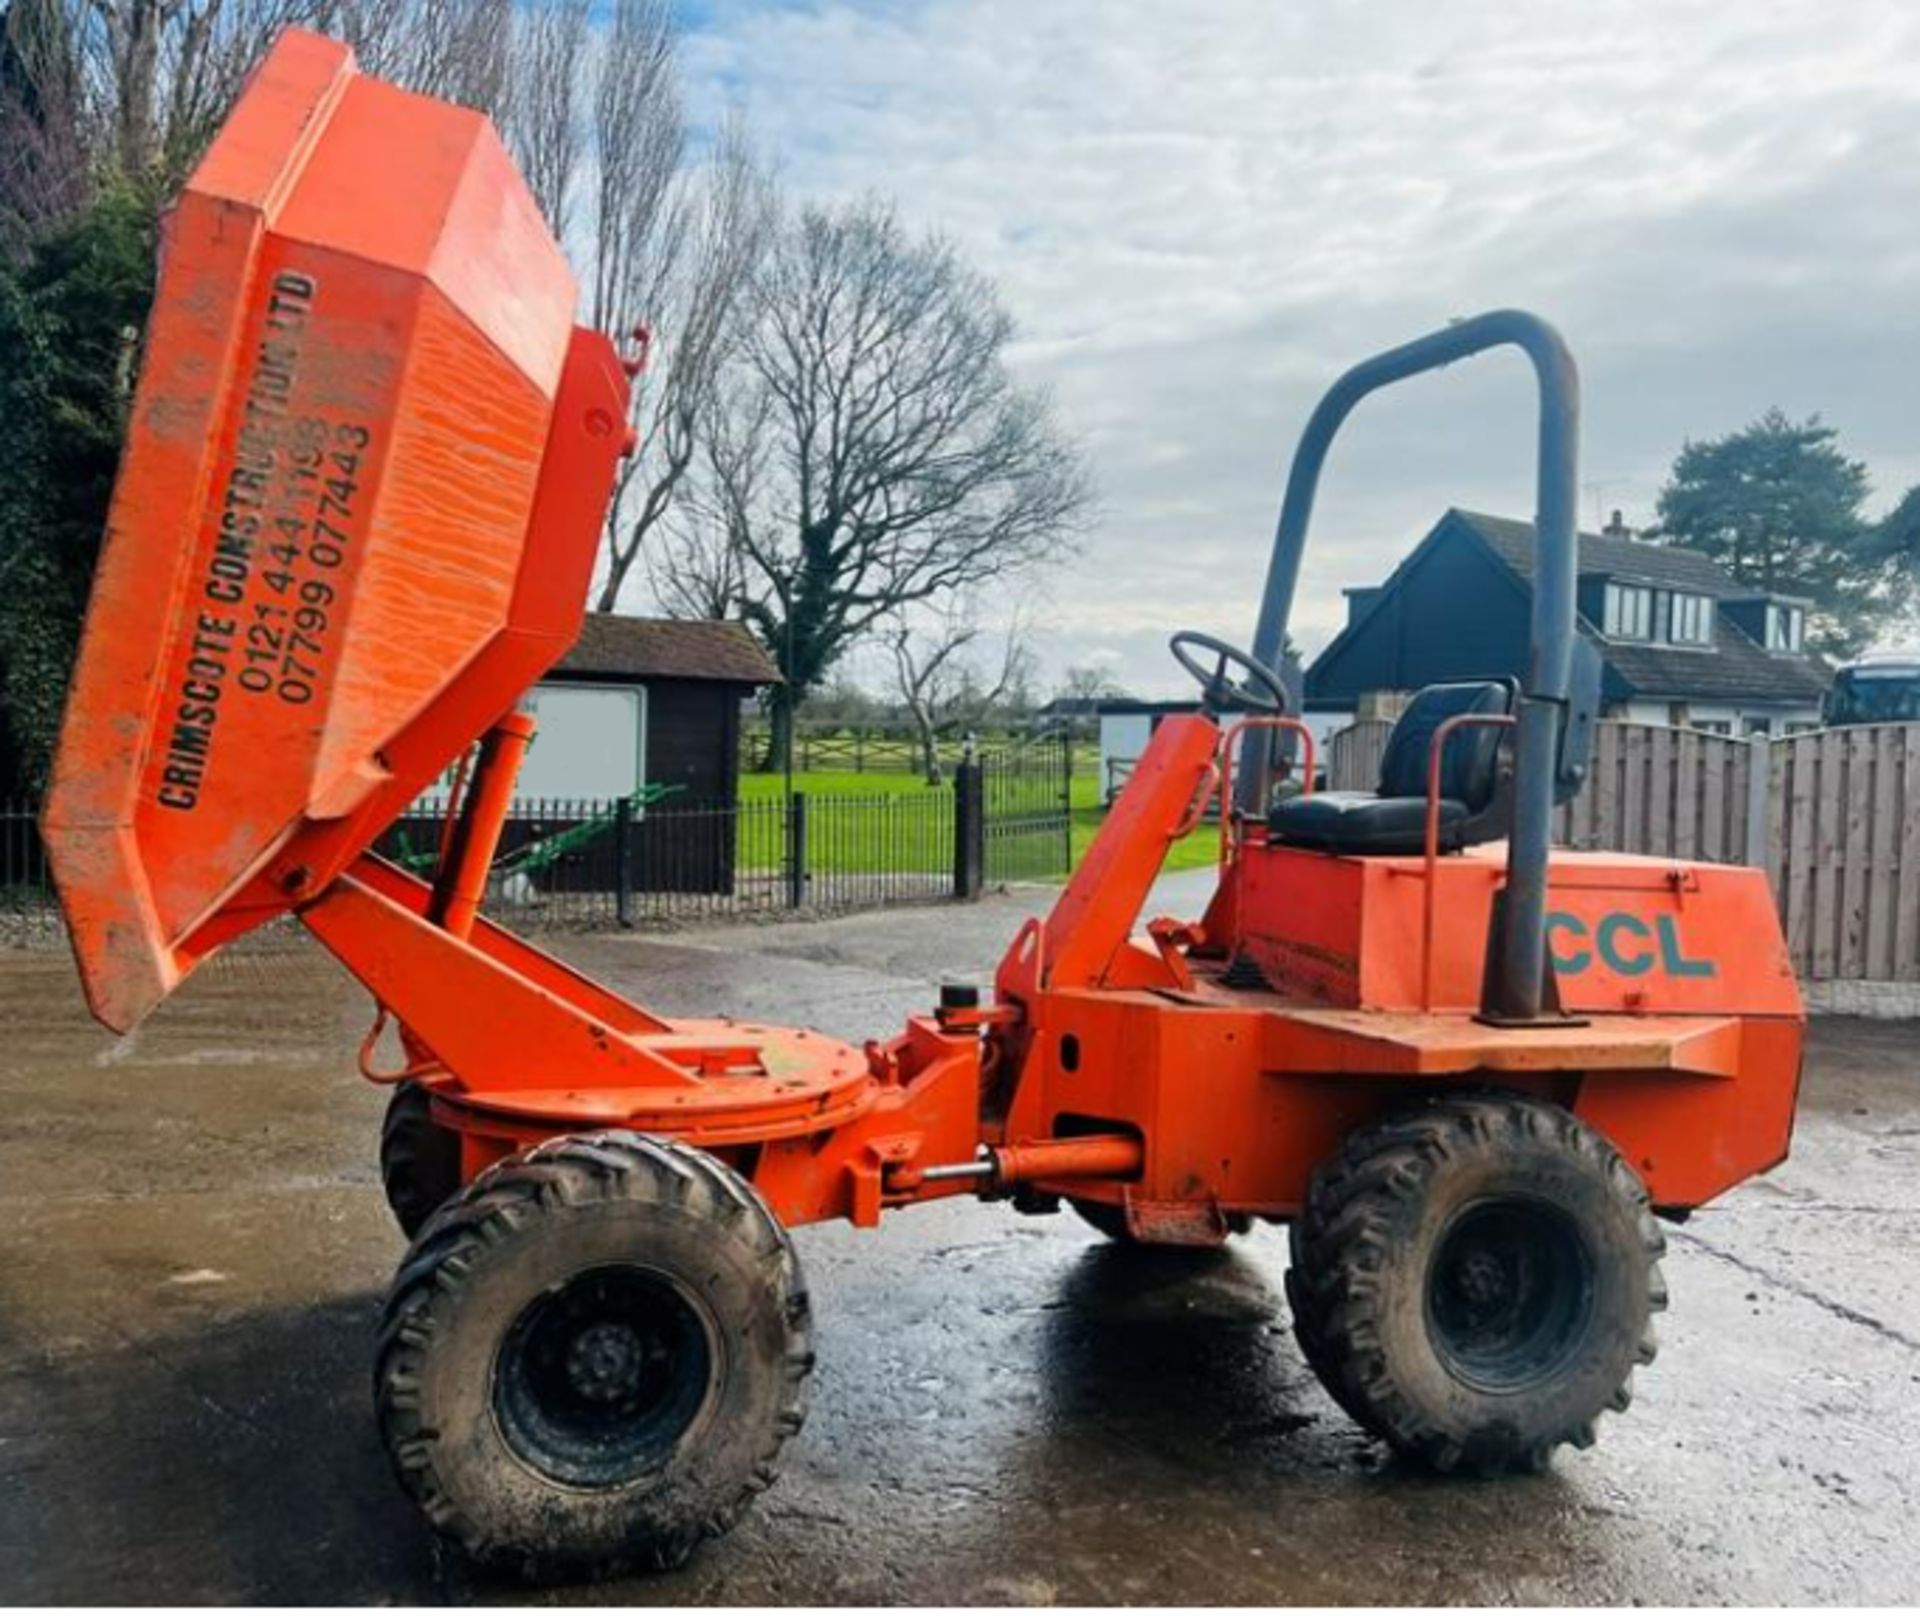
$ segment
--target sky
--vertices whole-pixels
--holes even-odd
[[[1181,627],[1249,641],[1293,441],[1322,390],[1350,363],[1456,318],[1503,305],[1533,309],[1561,328],[1583,369],[1582,519],[1591,528],[1616,506],[1641,527],[1681,443],[1739,428],[1775,404],[1796,417],[1819,412],[1871,470],[1876,513],[1920,479],[1920,0],[893,0],[704,0],[687,16],[686,65],[696,109],[743,107],[791,193],[828,200],[884,192],[913,224],[944,232],[997,281],[1020,330],[1011,361],[1087,448],[1101,503],[1078,551],[1054,569],[1031,616],[1044,688],[1071,666],[1099,666],[1138,695],[1183,688],[1163,645]],[[1292,630],[1310,654],[1344,621],[1342,588],[1381,579],[1449,505],[1531,516],[1534,397],[1524,359],[1490,355],[1370,399],[1349,422],[1324,478]]]

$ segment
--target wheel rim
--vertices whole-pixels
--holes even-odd
[[[707,1403],[717,1361],[715,1337],[704,1312],[684,1289],[665,1276],[646,1269],[614,1266],[589,1270],[544,1293],[522,1311],[503,1340],[494,1368],[493,1407],[507,1445],[532,1468],[564,1484],[594,1488],[616,1487],[659,1465],[693,1426]]]
[[[1558,1209],[1539,1201],[1514,1198],[1479,1202],[1459,1211],[1441,1234],[1429,1272],[1426,1311],[1429,1336],[1439,1357],[1454,1376],[1484,1391],[1516,1392],[1553,1378],[1576,1353],[1593,1311],[1596,1269],[1589,1246],[1574,1221]]]

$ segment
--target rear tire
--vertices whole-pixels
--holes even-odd
[[[792,1242],[752,1187],[719,1161],[687,1146],[624,1132],[553,1139],[484,1173],[428,1224],[398,1272],[383,1317],[374,1385],[380,1422],[396,1472],[437,1530],[482,1564],[538,1579],[673,1567],[705,1539],[724,1533],[775,1477],[780,1448],[801,1425],[812,1358],[807,1294]]]
[[[403,1233],[412,1239],[437,1209],[461,1188],[461,1154],[459,1134],[432,1121],[429,1090],[419,1081],[401,1081],[393,1090],[383,1122],[380,1146],[381,1173],[387,1201]]]
[[[1642,1182],[1609,1143],[1558,1105],[1523,1097],[1472,1095],[1446,1098],[1359,1131],[1314,1175],[1306,1206],[1291,1230],[1293,1261],[1286,1285],[1303,1354],[1336,1401],[1366,1430],[1441,1471],[1541,1471],[1562,1443],[1590,1446],[1599,1414],[1628,1407],[1632,1372],[1656,1354],[1651,1315],[1667,1305],[1659,1264],[1665,1245]]]

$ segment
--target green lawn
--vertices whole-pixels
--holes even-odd
[[[949,823],[903,802],[900,814],[892,819],[869,811],[858,816],[859,831],[851,814],[841,823],[830,805],[822,802],[812,823],[812,861],[817,868],[842,870],[937,869],[950,859],[950,843],[939,840]],[[814,799],[871,801],[893,797],[923,800],[934,791],[918,775],[906,772],[810,771],[793,775],[793,787]],[[1097,772],[1077,770],[1071,781],[1072,854],[1076,862],[1084,855],[1104,817]],[[1164,867],[1169,871],[1211,866],[1218,858],[1218,828],[1209,822],[1171,848]],[[749,817],[742,827],[742,860],[752,866],[780,863],[774,815]],[[780,774],[742,774],[739,791],[742,803],[779,803],[786,789],[786,778]]]

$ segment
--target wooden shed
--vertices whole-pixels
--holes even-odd
[[[630,830],[629,867],[634,891],[728,893],[734,883],[741,707],[756,691],[779,680],[778,670],[748,630],[738,623],[589,613],[576,645],[529,695],[540,728],[520,780],[520,797],[539,818],[540,833],[572,823],[651,784],[679,787],[655,808],[637,813]],[[592,867],[571,872],[573,884],[591,886],[613,880],[615,845],[604,838],[577,861]]]

